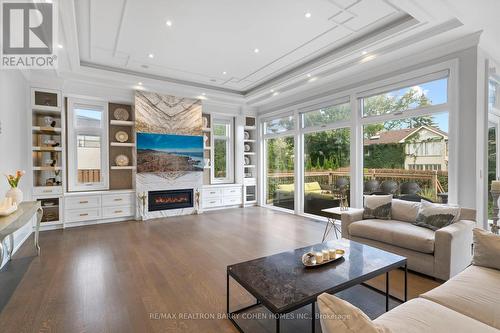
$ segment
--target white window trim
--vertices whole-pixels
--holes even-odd
[[[212,156],[213,160],[211,169],[212,177],[212,184],[223,184],[234,183],[234,168],[235,162],[234,155],[234,132],[235,128],[234,123],[234,119],[231,117],[218,116],[214,115],[212,118],[212,124],[213,131],[212,146],[213,152]],[[226,147],[227,151],[226,160],[226,177],[215,177],[215,140],[217,139],[226,140]],[[225,124],[228,128],[226,136],[215,136],[215,123],[221,124]]]
[[[67,134],[68,146],[67,144],[68,158],[67,164],[68,172],[68,192],[79,191],[105,190],[109,189],[109,165],[108,146],[109,142],[108,137],[108,106],[107,102],[87,99],[68,98],[68,113],[67,122],[68,130]],[[78,183],[77,158],[77,136],[81,134],[96,135],[101,135],[101,181],[98,183]],[[76,128],[75,124],[74,109],[78,106],[84,106],[102,110],[102,117],[101,122],[102,128],[98,129],[94,128]]]

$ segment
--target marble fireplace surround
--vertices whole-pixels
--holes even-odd
[[[203,172],[195,171],[172,170],[168,172],[139,172],[139,167],[136,176],[136,190],[138,201],[135,218],[145,220],[192,214],[196,213],[198,208],[197,193],[201,193],[203,181]],[[136,95],[135,109],[136,115],[136,132],[141,133],[168,134],[179,135],[202,136],[202,114],[201,101],[198,100],[138,91]],[[193,189],[193,207],[148,212],[149,191],[183,190],[181,189]],[[144,201],[138,197],[145,195]]]

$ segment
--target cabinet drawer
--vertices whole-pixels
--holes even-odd
[[[234,205],[238,205],[242,203],[242,200],[241,196],[238,196],[234,197],[224,197],[223,201],[223,205],[225,206]]]
[[[202,203],[204,208],[218,207],[223,205],[222,203],[222,199],[218,198],[205,198]]]
[[[101,218],[101,209],[99,208],[90,208],[92,209],[74,210],[66,210],[65,213],[65,222],[69,222],[67,223],[82,221],[97,220]]]
[[[135,215],[134,207],[130,206],[118,206],[116,207],[103,207],[102,212],[102,217],[105,218],[130,217]]]
[[[33,194],[36,195],[57,195],[62,194],[62,187],[60,186],[42,186],[40,187],[34,187],[33,190]]]
[[[240,187],[230,187],[228,188],[224,188],[223,191],[223,195],[224,197],[228,197],[232,196],[233,197],[242,195],[242,188]]]
[[[104,207],[125,206],[134,206],[135,204],[135,197],[133,193],[123,193],[121,194],[117,194],[103,195],[102,198],[102,206]]]
[[[206,198],[217,198],[221,196],[222,196],[222,189],[220,188],[214,188],[212,189],[203,189],[203,197]]]
[[[100,208],[101,206],[101,196],[99,195],[97,196],[89,196],[69,197],[65,198],[65,205],[66,209],[73,209],[96,208]]]

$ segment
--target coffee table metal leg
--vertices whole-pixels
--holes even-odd
[[[226,306],[227,311],[226,312],[229,317],[230,315],[230,313],[229,308],[230,310],[229,303],[229,274],[227,271],[226,288],[226,302],[227,308]]]
[[[276,319],[276,333],[280,333],[280,318],[278,313],[278,317]]]
[[[407,279],[408,279],[407,275],[408,271],[407,268],[407,264],[405,264],[404,271],[405,269],[404,286],[404,301],[406,302],[408,300],[408,296],[407,295],[408,291],[407,289],[408,283]]]
[[[311,313],[312,319],[312,333],[315,333],[315,322],[316,314],[315,307],[315,303],[313,300],[312,305],[312,315]]]
[[[386,312],[389,311],[389,272],[386,272]]]

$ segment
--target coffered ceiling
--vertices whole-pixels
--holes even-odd
[[[406,28],[411,20],[418,23],[412,16],[384,0],[212,0],[208,1],[192,0],[74,0],[80,62],[82,66],[155,77],[180,83],[197,84],[240,93],[248,92],[303,65],[352,43],[386,31],[397,33],[394,27],[404,23]]]

